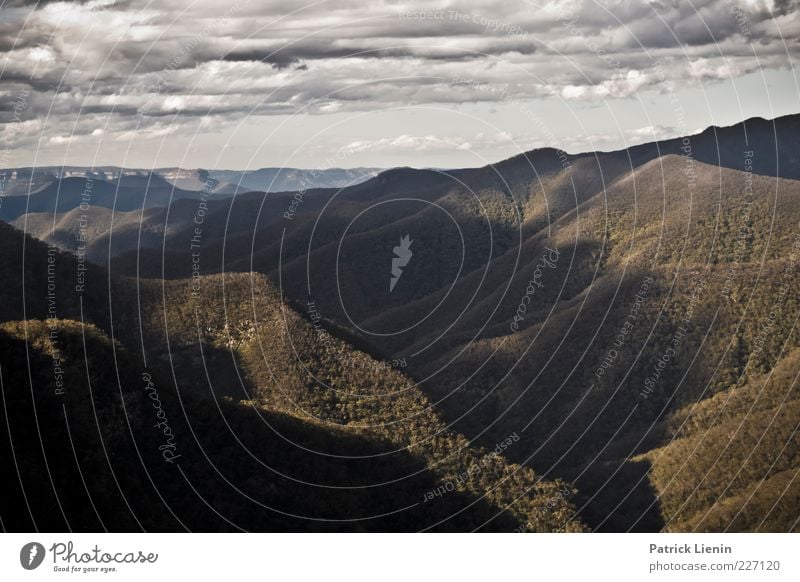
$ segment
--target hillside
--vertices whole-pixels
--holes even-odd
[[[652,455],[672,441],[664,427],[697,403],[714,402],[771,371],[798,343],[793,324],[798,314],[797,231],[800,224],[800,197],[795,144],[798,115],[769,121],[754,119],[729,128],[712,128],[689,138],[636,146],[628,150],[566,156],[554,149],[539,150],[480,169],[448,171],[396,169],[353,187],[301,204],[291,220],[281,220],[281,206],[261,211],[245,230],[227,227],[231,207],[209,213],[205,223],[213,234],[202,240],[200,272],[263,272],[301,312],[310,299],[327,327],[380,359],[405,359],[408,371],[442,415],[461,432],[487,447],[516,431],[522,440],[505,455],[543,475],[560,477],[577,487],[580,514],[592,528],[617,531],[689,528],[694,516],[674,516]],[[188,277],[191,259],[174,235],[163,253],[123,255],[111,267],[125,271]],[[774,473],[766,457],[753,454],[735,486],[722,491],[722,503],[744,503],[737,497]],[[395,289],[388,288],[393,247],[408,234],[414,253]],[[779,530],[787,524],[772,513],[759,529]],[[790,416],[778,415],[782,439],[793,435]],[[788,472],[798,467],[798,457],[790,447],[783,465]],[[698,497],[693,511],[709,511],[712,497]],[[800,514],[789,489],[778,501]],[[737,520],[731,529],[756,527],[751,521]],[[686,483],[702,480],[702,473],[683,474]],[[688,471],[700,471],[704,465],[690,463]],[[732,464],[721,475],[734,478]]]
[[[351,348],[348,344],[320,330],[280,302],[279,293],[260,275],[230,275],[201,278],[199,295],[194,298],[185,281],[177,281],[149,290],[141,288],[147,307],[140,328],[146,331],[141,343],[148,347],[148,359],[163,357],[168,346],[170,364],[179,372],[178,377],[217,394],[227,386],[233,399],[255,400],[273,410],[305,420],[345,427],[379,442],[387,442],[393,451],[409,451],[445,483],[463,481],[463,489],[484,498],[537,531],[579,527],[572,519],[566,498],[555,510],[543,511],[547,501],[564,485],[541,480],[533,472],[508,464],[502,456],[474,449],[465,438],[453,433],[439,419],[428,400],[402,372]]]
[[[798,457],[798,431],[800,427],[800,404],[796,380],[800,367],[800,350],[793,349],[782,356],[768,373],[758,376],[738,387],[677,411],[663,429],[670,440],[666,446],[649,452],[642,458],[653,465],[652,479],[661,495],[661,504],[668,531],[717,531],[721,530],[788,531],[796,529],[798,520],[796,509],[800,496]]]
[[[189,281],[174,281],[165,288],[158,282],[110,278],[103,269],[89,265],[85,276],[92,281],[92,294],[75,289],[78,261],[0,224],[0,241],[16,257],[25,257],[25,270],[18,287],[3,287],[0,363],[4,409],[12,437],[1,442],[6,473],[17,478],[5,481],[0,511],[5,529],[149,531],[198,530],[310,531],[351,530],[581,530],[568,500],[573,490],[508,462],[499,454],[477,448],[442,424],[425,397],[398,371],[391,372],[339,339],[325,338],[281,301],[278,293],[260,276],[207,277],[195,282],[198,295],[192,296]],[[20,273],[10,261],[0,265],[7,281]],[[287,333],[303,348],[292,358]],[[168,421],[169,432],[151,429],[156,420]],[[326,386],[346,387],[346,392],[334,392]],[[40,501],[29,506],[26,494]]]
[[[99,283],[91,309],[112,303],[109,311],[91,320],[174,381],[180,391],[250,403],[301,422],[329,424],[409,455],[439,483],[459,482],[461,489],[534,531],[587,526],[597,531],[797,530],[800,511],[794,477],[798,468],[795,402],[800,239],[800,186],[796,144],[799,115],[770,120],[752,119],[737,125],[619,151],[569,155],[554,149],[538,150],[482,168],[450,171],[396,168],[352,187],[271,194],[252,193],[210,200],[202,209],[201,226],[186,223],[201,210],[197,200],[178,200],[165,213],[154,209],[138,226],[157,235],[134,251],[111,253],[110,274],[98,270],[92,280],[111,281],[110,294]],[[410,253],[398,263],[401,241],[406,239]],[[29,315],[44,311],[28,297]],[[58,300],[75,314],[73,299]],[[132,220],[125,241],[139,230]],[[459,479],[467,467],[483,467]],[[101,249],[109,245],[98,230]]]

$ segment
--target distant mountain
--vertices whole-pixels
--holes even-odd
[[[253,170],[217,170],[172,168],[140,169],[111,166],[88,167],[74,166],[43,166],[34,168],[29,167],[0,169],[0,192],[7,196],[27,195],[55,182],[71,178],[78,178],[115,183],[122,182],[126,187],[137,183],[143,187],[152,175],[182,190],[230,194],[249,191],[280,192],[319,188],[340,188],[359,183],[377,175],[382,170],[377,168],[354,168],[348,169],[336,168],[314,169],[280,168],[264,168]]]
[[[229,200],[235,194],[258,203],[248,211],[259,217],[259,206],[265,204],[266,217],[288,206],[292,196],[278,193],[288,190],[307,189],[310,198],[322,186],[336,188],[357,183],[374,175],[378,170],[366,168],[353,169],[301,170],[286,168],[269,168],[247,172],[192,170],[164,168],[153,171],[101,167],[90,169],[79,167],[44,167],[0,170],[1,179],[0,218],[35,236],[64,250],[75,251],[84,246],[89,260],[106,263],[108,258],[133,249],[157,247],[163,242],[163,238],[187,228],[196,216],[200,205],[220,206],[217,201]],[[261,194],[246,194],[255,190],[274,194],[267,199]],[[181,201],[195,201],[188,205]]]
[[[571,164],[586,158],[597,158],[597,164],[613,160],[624,163],[627,169],[638,167],[661,156],[672,155],[686,156],[709,165],[741,170],[744,166],[745,152],[753,152],[748,164],[751,172],[766,176],[794,179],[800,179],[800,113],[768,120],[758,117],[751,118],[734,125],[725,127],[711,126],[698,134],[636,145],[626,149],[608,152],[603,151],[561,155],[563,152],[553,148],[543,148],[515,156],[493,166],[505,176],[508,171],[515,175],[515,168],[533,167],[546,174],[558,169],[565,161]]]
[[[189,205],[176,203],[169,207],[163,206],[123,212],[115,211],[101,206],[77,207],[65,212],[54,214],[43,212],[25,214],[13,220],[10,224],[46,243],[74,253],[80,253],[88,260],[100,264],[107,263],[109,257],[141,248],[157,248],[162,244],[165,236],[181,232],[191,226],[196,210],[196,202]],[[167,221],[168,209],[170,213],[167,227]]]
[[[188,198],[198,200],[203,198],[202,192],[182,190],[173,186],[155,174],[123,176],[115,182],[83,177],[70,177],[53,180],[32,194],[5,197],[0,205],[0,219],[10,222],[28,213],[46,213],[52,216],[81,207],[87,208],[91,206],[112,209],[123,212],[168,206],[172,201]]]
[[[202,238],[217,240],[229,232],[238,238],[241,233],[249,232],[258,225],[275,224],[284,219],[283,215],[294,201],[295,193],[271,193],[251,192],[228,197],[220,193],[197,198],[193,196],[178,199],[169,206],[157,206],[128,211],[112,210],[102,206],[75,207],[65,212],[33,212],[19,216],[10,222],[15,227],[62,250],[85,253],[86,258],[99,264],[106,264],[110,258],[128,252],[161,248],[168,240],[176,244],[178,239],[189,248],[197,227],[196,220],[202,222]],[[319,208],[335,194],[335,190],[315,190],[305,192],[302,198],[305,209]],[[212,213],[215,218],[206,224],[205,215]]]
[[[264,168],[260,169],[244,171],[228,170],[209,170],[209,175],[213,178],[244,190],[268,192],[283,192],[322,188],[341,188],[360,183],[377,175],[382,170],[377,168],[353,168],[349,169],[333,168],[314,170],[290,168]]]

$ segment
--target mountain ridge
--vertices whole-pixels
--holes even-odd
[[[143,307],[135,316],[120,298],[121,337],[141,328],[151,335],[123,341],[180,370],[179,381],[235,400],[255,398],[269,409],[362,430],[388,412],[432,410],[424,426],[445,426],[485,452],[516,434],[498,460],[531,471],[523,482],[554,479],[545,497],[561,489],[560,520],[572,515],[595,531],[641,531],[719,529],[727,518],[732,528],[777,531],[794,525],[767,507],[798,513],[793,476],[800,466],[797,449],[788,445],[777,455],[775,444],[792,438],[796,355],[800,340],[792,323],[799,314],[800,184],[793,146],[799,115],[768,121],[756,120],[687,137],[692,151],[682,151],[684,138],[645,144],[621,151],[564,157],[552,148],[480,168],[448,171],[396,168],[352,187],[277,194],[250,193],[204,201],[201,241],[190,247],[195,228],[179,224],[199,209],[199,201],[184,200],[138,224],[139,229],[161,228],[152,245],[103,258],[113,280],[124,281],[139,294]],[[412,241],[412,256],[395,287],[390,286],[392,250],[405,237]],[[418,428],[402,433],[380,433],[380,439],[408,445]],[[703,426],[713,445],[704,448],[684,427]],[[514,518],[525,523],[538,513],[536,497],[523,496],[532,505]],[[203,310],[193,312],[192,281],[200,288]],[[531,522],[533,529],[556,527],[546,513]],[[755,412],[729,414],[728,405],[745,401]],[[450,479],[465,467],[463,458],[438,479]],[[424,455],[427,464],[450,445],[442,443]],[[494,465],[491,483],[508,475],[505,465]],[[373,407],[385,398],[392,402],[385,412]],[[723,435],[735,434],[736,447],[727,447]],[[412,401],[388,395],[411,391]],[[489,504],[506,506],[506,493]],[[787,397],[785,411],[774,396]],[[763,378],[774,371],[778,385]],[[402,360],[402,370],[385,363]],[[760,401],[767,385],[771,400]]]

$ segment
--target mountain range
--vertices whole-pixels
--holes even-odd
[[[800,114],[769,120],[759,119],[618,151],[571,154],[552,148],[534,150],[482,168],[451,170],[396,168],[335,185],[295,182],[294,191],[268,191],[269,171],[251,177],[211,172],[206,177],[237,188],[197,191],[199,179],[152,173],[107,180],[64,176],[45,184],[35,172],[15,179],[30,181],[30,195],[18,183],[0,207],[3,275],[0,375],[9,430],[2,444],[11,474],[0,515],[6,528],[210,530],[797,531],[800,526],[800,459],[798,455],[800,346],[796,324],[800,309]],[[153,426],[153,391],[169,424],[173,441]],[[30,506],[28,483],[46,503]]]

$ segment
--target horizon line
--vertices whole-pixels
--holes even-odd
[[[522,151],[516,154],[483,165],[450,167],[419,167],[406,164],[399,164],[388,166],[380,166],[357,165],[349,167],[341,166],[327,168],[313,167],[283,166],[263,166],[251,169],[232,168],[228,167],[221,168],[170,166],[159,166],[150,168],[123,166],[112,164],[84,165],[76,164],[29,166],[14,166],[0,167],[0,172],[11,170],[34,170],[46,168],[80,168],[84,169],[111,168],[124,171],[132,171],[151,172],[170,169],[188,171],[243,172],[255,172],[263,170],[289,170],[323,172],[339,170],[367,170],[381,172],[395,169],[408,168],[418,170],[434,170],[453,171],[469,169],[476,169],[499,164],[505,161],[536,152],[546,150],[554,150],[562,152],[571,158],[593,154],[607,154],[620,152],[644,145],[667,142],[672,140],[701,135],[710,130],[718,130],[730,128],[750,122],[770,122],[774,124],[777,120],[800,116],[800,111],[793,113],[785,114],[770,118],[759,116],[752,116],[728,125],[709,125],[692,133],[678,134],[671,137],[631,144],[625,147],[614,149],[607,149],[583,150],[572,153],[560,147],[548,145]]]

